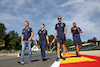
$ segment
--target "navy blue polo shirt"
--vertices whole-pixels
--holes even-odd
[[[64,36],[64,28],[66,27],[65,23],[57,23],[55,26],[56,31],[57,29],[57,36]]]
[[[24,36],[23,41],[28,41],[29,37],[30,39],[31,33],[32,31],[33,33],[32,28],[29,27],[27,30],[25,27],[22,31],[22,33]]]
[[[76,27],[76,31],[75,32],[73,35],[74,36],[76,34],[81,34],[77,31],[79,30],[80,31],[82,30],[78,27]],[[72,26],[71,31],[75,31],[72,29],[75,28],[74,26],[73,28]]]
[[[44,29],[43,31],[42,29],[38,31],[39,39],[41,41],[46,40],[47,30]]]

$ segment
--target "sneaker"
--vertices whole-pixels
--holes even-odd
[[[64,58],[63,56],[63,60],[66,60],[65,56]]]
[[[31,61],[28,61],[28,63],[31,63]]]
[[[78,54],[76,50],[76,54],[78,58]]]
[[[78,56],[79,57],[81,57],[80,53]]]
[[[57,58],[56,61],[60,61],[60,58]]]
[[[17,62],[21,64],[23,65],[25,63],[21,60]]]
[[[43,61],[45,61],[45,58],[42,58]]]

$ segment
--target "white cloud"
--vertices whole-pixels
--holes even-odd
[[[63,1],[55,0],[57,1],[52,0],[46,1],[48,0],[41,0],[43,1],[39,0],[40,1],[34,0],[9,0],[11,1],[6,0],[2,0],[0,3],[0,9],[1,7],[0,16],[0,22],[6,23],[5,24],[7,27],[9,31],[13,29],[19,33],[21,36],[21,31],[24,27],[23,23],[24,23],[25,20],[28,20],[30,23],[30,27],[32,27],[35,34],[34,37],[36,37],[37,33],[37,32],[40,28],[40,24],[43,23],[46,25],[46,30],[47,28],[49,36],[51,34],[55,35],[54,34],[54,31],[55,25],[58,21],[57,20],[57,16],[60,15],[63,17],[63,22],[66,23],[66,24],[68,28],[68,32],[66,36],[68,38],[72,39],[72,35],[70,31],[71,26],[72,28],[72,23],[75,22],[76,22],[78,27],[82,28],[82,29],[84,33],[82,35],[82,39],[83,41],[91,38],[95,36],[96,37],[99,39],[100,39],[99,33],[100,33],[99,31],[100,27],[96,25],[99,25],[99,19],[95,21],[98,22],[98,23],[93,23],[95,22],[90,19],[94,19],[98,17],[99,16],[94,17],[94,16],[98,11],[97,16],[99,12],[100,14],[100,7],[99,5],[100,1],[98,0],[68,0],[67,2]],[[16,29],[18,28],[18,25],[20,29]],[[15,27],[14,25],[15,23]]]

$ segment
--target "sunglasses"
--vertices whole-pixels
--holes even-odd
[[[61,19],[63,18],[59,18],[57,19]]]

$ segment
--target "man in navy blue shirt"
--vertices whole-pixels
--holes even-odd
[[[77,57],[81,57],[79,53],[80,49],[82,48],[82,44],[80,36],[80,33],[83,33],[81,29],[78,27],[77,28],[75,21],[73,24],[73,28],[72,26],[71,31],[73,35],[74,44],[76,47],[77,52],[76,50]]]
[[[28,63],[31,63],[31,46],[33,34],[32,28],[29,27],[29,25],[28,21],[25,21],[24,25],[25,27],[22,31],[21,43],[22,47],[21,60],[17,62],[23,64],[24,64],[24,58],[26,46],[28,46],[28,52],[29,56],[28,59]]]
[[[60,48],[61,44],[60,46],[60,41],[62,41],[63,53],[63,60],[65,60],[65,35],[67,32],[67,28],[65,24],[66,23],[62,23],[62,17],[60,16],[58,16],[58,22],[55,26],[55,39],[57,39],[57,60],[55,61],[59,61],[60,59]],[[57,38],[56,36],[57,34]]]
[[[38,34],[35,40],[36,41],[39,36],[39,43],[41,50],[41,52],[42,60],[45,61],[45,54],[46,42],[46,40],[49,45],[49,39],[47,34],[47,30],[44,29],[45,25],[43,24],[41,24],[41,28],[38,32]]]

